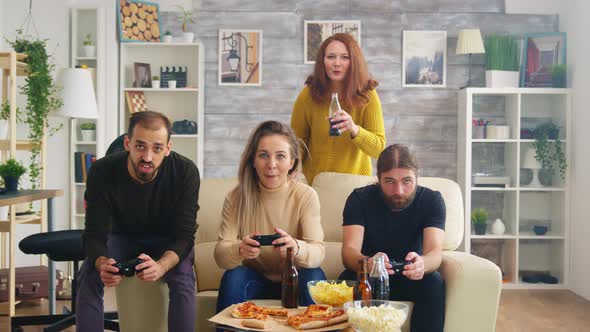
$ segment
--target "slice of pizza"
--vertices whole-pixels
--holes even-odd
[[[232,316],[236,318],[243,318],[241,319],[250,318],[254,318],[255,314],[263,314],[272,316],[276,316],[287,317],[288,313],[287,309],[266,307],[259,306],[252,302],[244,302],[237,305],[232,311]]]
[[[266,329],[270,327],[270,320],[268,320],[269,315],[264,313],[255,313],[251,319],[245,319],[241,321],[241,324],[246,327],[260,329]]]
[[[331,311],[327,313],[321,314],[314,312],[314,315],[311,314],[309,310],[303,313],[294,315],[288,317],[287,323],[294,328],[300,330],[313,329],[326,327],[341,323],[349,319],[344,310],[340,309],[340,310]],[[316,309],[312,309],[313,312]]]
[[[313,305],[309,305],[305,313],[310,315],[314,317],[318,316],[322,316],[332,312],[333,307],[331,305],[319,304],[311,304]]]

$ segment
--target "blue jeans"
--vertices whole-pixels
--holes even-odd
[[[227,270],[223,276],[220,285],[217,304],[217,313],[233,304],[240,303],[252,299],[281,299],[281,282],[273,282],[254,269],[242,265],[231,270]],[[326,276],[321,268],[308,269],[298,267],[299,292],[299,305],[303,306],[307,306],[314,303],[309,294],[307,287],[307,282],[313,280],[326,280]]]
[[[168,331],[195,332],[195,280],[193,264],[194,260],[194,250],[191,250],[187,256],[163,276],[162,280],[168,284],[169,292]],[[84,332],[104,332],[103,323],[104,309],[103,305],[104,285],[93,263],[86,259],[78,272],[78,292],[76,308],[77,312],[77,331]],[[151,235],[130,237],[116,234],[109,234],[107,242],[108,256],[119,262],[124,262],[137,257],[140,253],[145,253],[156,260],[164,254],[168,239],[160,236]],[[141,293],[136,295],[141,298]]]
[[[398,301],[410,301],[414,302],[410,325],[411,332],[442,332],[444,327],[445,315],[445,284],[439,272],[435,272],[430,274],[425,274],[422,280],[411,280],[403,276],[390,276],[390,295],[389,300]],[[356,271],[345,270],[339,277],[339,279],[350,280],[356,280]]]

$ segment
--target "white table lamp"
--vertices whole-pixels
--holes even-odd
[[[478,29],[464,29],[459,32],[457,45],[456,50],[456,54],[469,54],[468,81],[466,87],[471,86],[471,58],[472,54],[481,54],[485,53],[485,50],[480,30]]]
[[[76,68],[65,68],[60,72],[59,83],[62,89],[61,94],[63,105],[56,115],[64,117],[73,118],[94,119],[98,118],[96,99],[90,72],[86,69]]]

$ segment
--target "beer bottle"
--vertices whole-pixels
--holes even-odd
[[[337,129],[336,128],[332,128],[332,125],[339,123],[340,122],[333,122],[332,118],[333,119],[336,115],[334,114],[339,111],[341,108],[338,99],[338,95],[337,91],[332,93],[332,98],[331,103],[329,109],[329,121],[330,125],[329,134],[331,136],[340,136],[341,132]]]
[[[355,288],[354,300],[372,300],[372,292],[369,280],[368,273],[368,258],[364,258],[359,261],[360,268],[357,274],[357,284]]]
[[[293,248],[287,248],[286,262],[282,280],[282,287],[281,300],[283,308],[298,308],[298,297],[299,293],[298,286],[298,273],[294,263]]]
[[[385,258],[383,254],[378,253],[373,256],[373,267],[369,277],[373,294],[373,299],[382,300],[389,300],[389,277],[385,265]]]

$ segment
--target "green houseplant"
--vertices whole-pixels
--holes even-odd
[[[565,88],[566,86],[566,74],[567,68],[565,64],[558,64],[550,67],[551,76],[552,80],[552,87],[557,88]]]
[[[520,52],[519,44],[514,37],[503,35],[491,35],[486,37],[484,42],[486,58],[486,87],[518,87],[519,83],[519,74]]]
[[[183,36],[183,41],[186,43],[192,43],[194,38],[194,33],[188,31],[188,23],[195,23],[194,20],[193,12],[192,10],[188,10],[183,7],[179,5],[175,6],[179,9],[180,13],[177,17],[177,19],[181,22],[182,26]]]
[[[542,168],[539,175],[539,179],[542,184],[546,186],[551,185],[551,178],[557,168],[559,170],[560,176],[563,180],[565,177],[565,172],[567,168],[567,163],[559,135],[559,128],[556,124],[549,122],[537,126],[532,133],[534,139],[533,146],[536,152],[535,159],[540,162]]]
[[[28,66],[28,75],[25,79],[24,84],[20,86],[20,93],[27,97],[26,106],[22,120],[29,126],[29,140],[32,146],[29,162],[29,175],[32,189],[38,188],[40,180],[40,168],[41,163],[40,159],[41,145],[46,128],[50,136],[62,128],[61,126],[50,128],[47,120],[50,112],[61,107],[62,103],[60,98],[57,95],[57,90],[52,73],[55,67],[51,60],[51,56],[47,52],[46,47],[47,40],[42,40],[24,35],[22,30],[18,29],[15,41],[8,41],[9,45],[17,52],[26,54],[28,58],[24,59]]]
[[[476,236],[477,235],[484,235],[486,232],[487,225],[488,213],[485,209],[481,208],[477,208],[472,210],[471,216],[471,220],[472,220]]]
[[[82,138],[82,141],[94,141],[96,138],[96,124],[91,122],[86,122],[88,123],[82,123],[80,126]]]
[[[5,164],[0,164],[0,175],[4,181],[5,187],[7,191],[12,192],[17,191],[18,189],[19,178],[26,172],[26,168],[24,166],[14,159],[8,159]]]
[[[92,39],[92,35],[89,33],[87,34],[86,34],[84,39],[83,41],[83,45],[84,53],[86,57],[95,57],[96,55],[96,46],[93,45]]]

